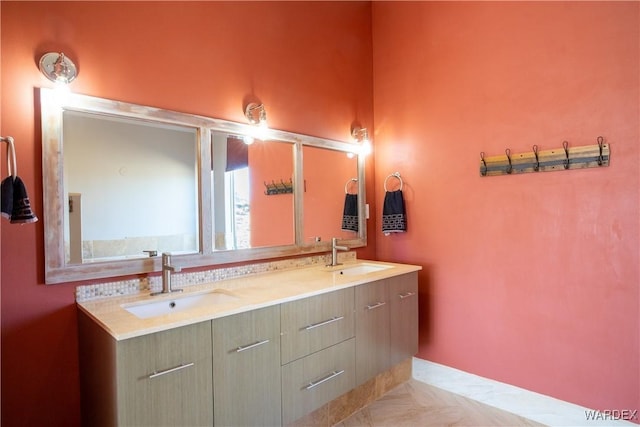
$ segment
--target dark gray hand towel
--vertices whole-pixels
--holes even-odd
[[[1,186],[1,213],[2,217],[10,220],[13,210],[13,177],[9,176],[2,181]]]
[[[346,194],[343,213],[342,226],[342,231],[349,231],[358,232],[358,207],[357,194]]]
[[[32,211],[26,189],[22,180],[18,177],[12,178],[11,176],[2,181],[2,216],[9,219],[12,224],[18,223],[22,224],[27,223],[32,223],[38,220],[37,216]],[[8,196],[9,193],[12,193],[11,204],[9,207],[9,200],[5,206],[5,200]],[[9,184],[4,184],[9,181],[11,184],[11,190],[7,190],[5,194],[5,187],[9,188]],[[10,208],[10,216],[8,213]]]
[[[406,232],[407,228],[407,221],[405,207],[403,198],[403,194],[401,190],[397,190],[395,191],[387,191],[384,198],[382,222],[382,230],[385,235],[389,235],[391,233]]]

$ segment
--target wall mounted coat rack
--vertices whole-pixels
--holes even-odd
[[[604,138],[599,136],[595,145],[575,147],[569,147],[569,142],[563,141],[563,148],[539,151],[538,146],[534,144],[532,152],[516,154],[511,154],[510,149],[505,149],[505,155],[485,157],[484,152],[480,152],[480,161],[479,170],[481,176],[490,176],[525,173],[600,167],[608,166],[610,157],[609,145],[604,142]]]
[[[269,183],[264,182],[265,188],[265,195],[269,195],[288,194],[293,193],[293,184],[291,180],[287,182],[280,180],[280,182],[273,181]]]

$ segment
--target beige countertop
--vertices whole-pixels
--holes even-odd
[[[95,320],[98,324],[117,340],[121,340],[239,313],[316,295],[420,270],[420,266],[363,260],[358,260],[334,267],[316,266],[249,275],[200,285],[187,287],[184,292],[153,296],[148,293],[81,302],[77,302],[78,308]],[[167,304],[197,294],[210,293],[216,290],[235,296],[233,300],[200,307],[195,307],[147,318],[141,318],[129,312],[126,308],[137,305],[166,301]],[[349,269],[363,265],[389,267],[361,274],[349,274]]]

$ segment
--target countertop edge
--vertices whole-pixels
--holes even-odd
[[[276,272],[261,273],[246,277],[223,280],[200,286],[196,290],[183,293],[177,298],[218,289],[228,289],[241,297],[242,303],[223,304],[217,307],[206,310],[195,310],[143,319],[137,317],[122,308],[123,304],[134,304],[146,301],[150,298],[148,294],[140,294],[135,296],[115,297],[105,300],[77,302],[77,307],[117,341],[124,340],[206,321],[289,302],[397,276],[422,270],[422,266],[379,261],[358,260],[333,267],[308,267]],[[393,267],[368,274],[356,275],[351,278],[340,276],[336,284],[336,273],[359,264],[385,265]],[[297,280],[302,282],[307,281],[310,289],[298,290]],[[285,282],[283,287],[273,286],[273,282]],[[311,279],[303,277],[310,274],[317,276]],[[234,288],[239,282],[241,287]]]

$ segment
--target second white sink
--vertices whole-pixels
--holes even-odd
[[[227,292],[221,291],[213,291],[211,292],[192,295],[177,296],[171,299],[164,298],[161,300],[142,303],[129,304],[121,306],[126,310],[132,314],[140,318],[147,318],[159,316],[177,312],[180,312],[195,308],[217,305],[237,301],[239,298]]]
[[[376,272],[387,269],[392,268],[392,266],[383,265],[375,264],[362,263],[352,266],[347,266],[341,269],[335,271],[335,274],[345,275],[349,276],[354,275],[362,275],[371,273]]]

